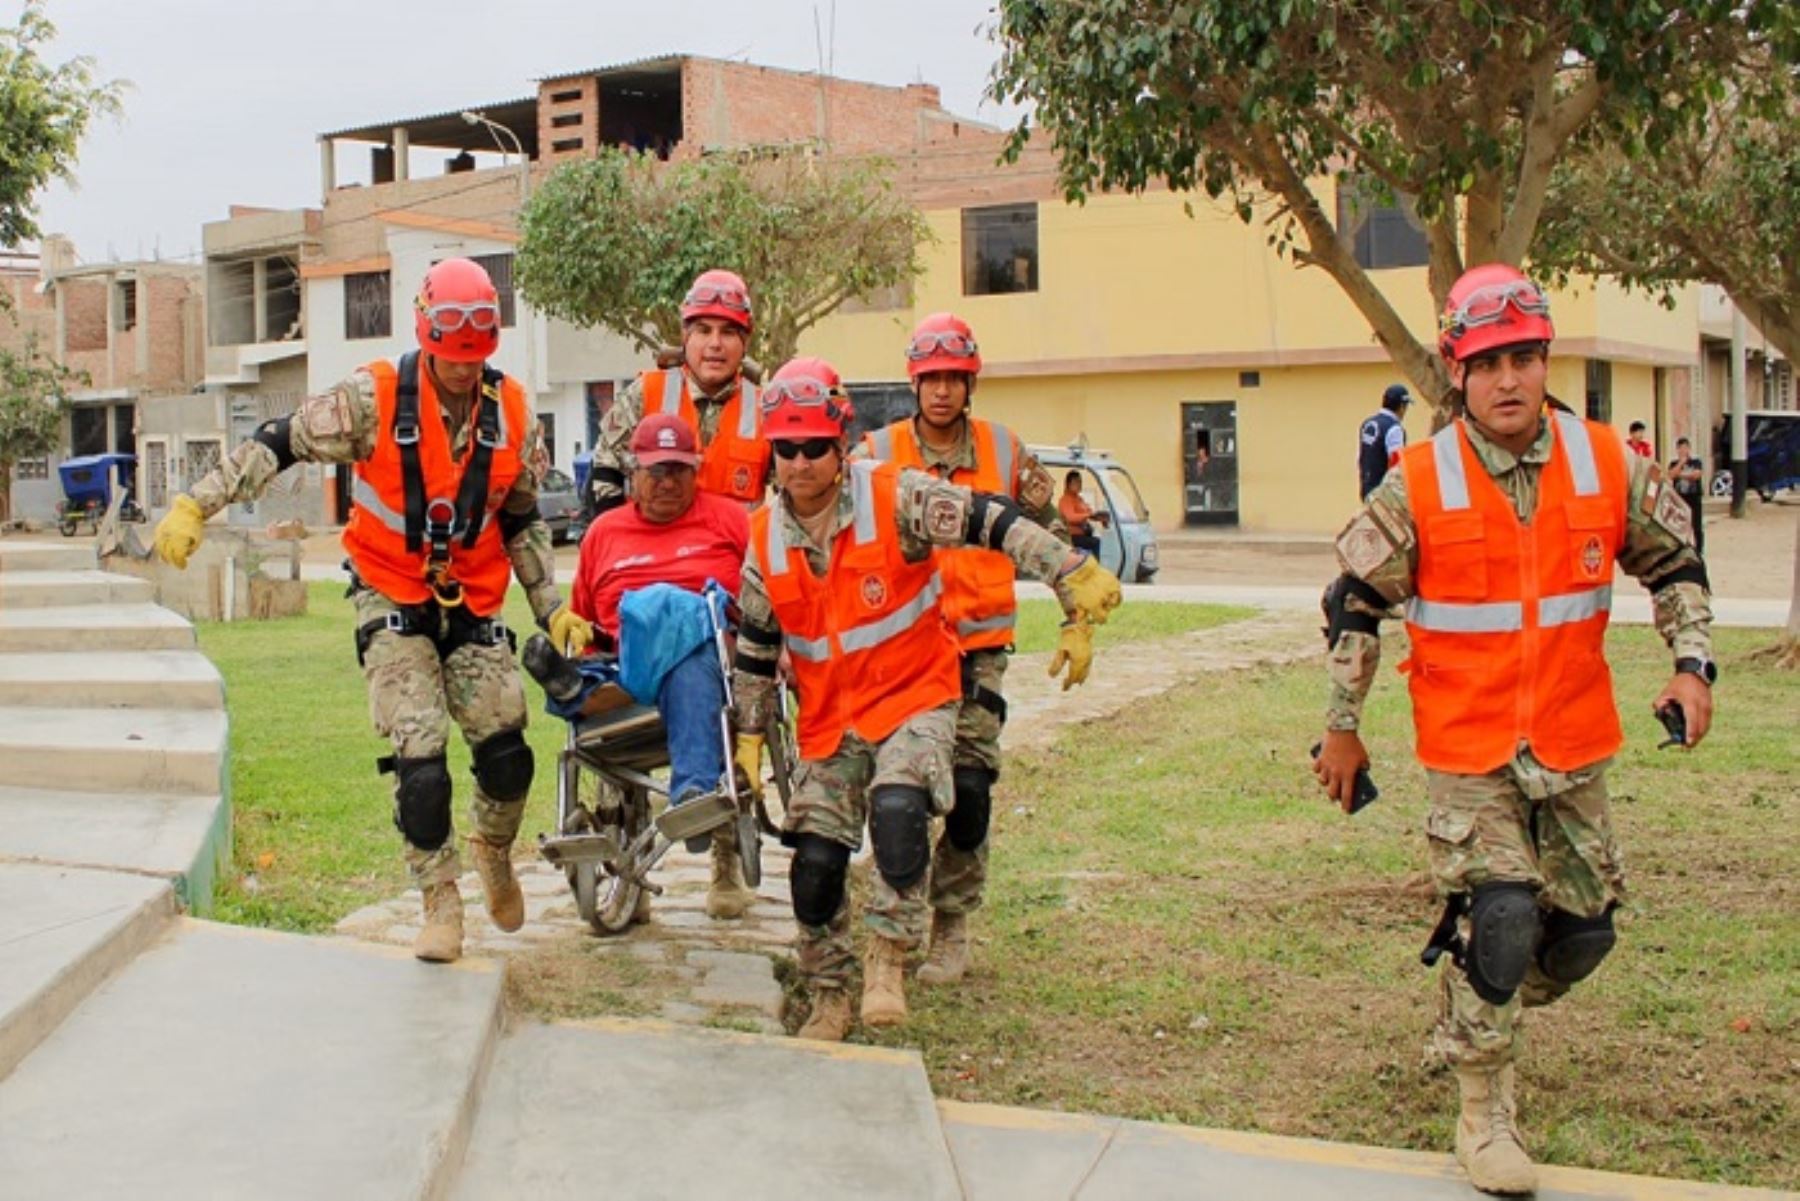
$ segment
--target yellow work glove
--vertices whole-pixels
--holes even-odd
[[[184,569],[189,558],[200,545],[204,536],[205,516],[196,502],[186,494],[177,494],[173,499],[170,510],[159,522],[154,533],[153,550],[162,560],[178,569]]]
[[[1091,625],[1104,624],[1110,611],[1121,603],[1122,595],[1119,580],[1090,555],[1078,566],[1056,580],[1054,587],[1066,610],[1072,610],[1073,618]]]
[[[1063,680],[1062,690],[1066,691],[1087,679],[1093,658],[1092,629],[1086,622],[1075,620],[1062,625],[1057,649],[1049,665],[1048,673],[1051,678],[1057,677],[1066,665],[1068,671]]]
[[[736,738],[735,765],[744,772],[752,789],[760,790],[762,786],[762,756],[765,738],[760,734],[740,733]]]
[[[565,602],[548,617],[547,626],[553,646],[570,657],[579,656],[592,646],[596,634],[592,623],[573,612]]]

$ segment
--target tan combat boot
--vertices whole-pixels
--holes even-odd
[[[841,1042],[848,1036],[852,1023],[851,1003],[846,992],[840,988],[814,989],[811,1015],[797,1032],[796,1037],[816,1041]]]
[[[1460,1067],[1455,1071],[1461,1092],[1461,1110],[1455,1141],[1455,1153],[1474,1187],[1485,1192],[1501,1194],[1531,1194],[1536,1188],[1536,1169],[1523,1147],[1516,1121],[1513,1067],[1509,1065],[1497,1070]]]
[[[904,964],[906,951],[900,944],[878,936],[870,939],[869,952],[864,964],[864,983],[860,1016],[865,1026],[876,1027],[899,1025],[907,1019],[907,1008],[904,993]]]
[[[494,925],[502,932],[511,933],[521,928],[524,918],[524,899],[510,860],[510,843],[502,844],[489,841],[479,834],[469,836],[468,841],[483,888],[485,907]]]
[[[920,966],[916,974],[917,981],[925,985],[939,985],[955,983],[961,980],[970,966],[970,955],[966,914],[934,911],[929,949],[926,961]]]
[[[713,832],[711,844],[711,881],[705,904],[706,916],[715,919],[741,919],[755,901],[755,893],[746,885],[736,844],[735,825]]]
[[[455,881],[446,881],[423,888],[424,922],[414,944],[415,957],[424,961],[446,963],[455,961],[461,957],[463,938],[463,903]]]

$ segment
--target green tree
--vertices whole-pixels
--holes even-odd
[[[1465,264],[1499,261],[1520,265],[1532,250],[1554,165],[1580,133],[1625,136],[1633,148],[1650,152],[1701,118],[1720,81],[1753,42],[1792,40],[1799,21],[1790,0],[1638,0],[1623,4],[1544,0],[1000,0],[997,32],[1003,49],[991,90],[997,99],[1033,106],[1010,139],[1009,154],[1019,155],[1037,124],[1048,134],[1066,195],[1074,201],[1097,189],[1141,190],[1153,183],[1230,199],[1243,221],[1265,220],[1271,244],[1300,266],[1325,270],[1363,314],[1391,358],[1443,412],[1449,401],[1448,377],[1434,352],[1412,335],[1337,231],[1315,181],[1346,176],[1386,197],[1410,197],[1427,234],[1430,288],[1438,305]]]
[[[0,525],[11,520],[11,491],[14,469],[19,460],[47,455],[59,445],[68,388],[83,378],[40,354],[34,337],[27,335],[18,351],[0,345]]]
[[[753,295],[756,320],[749,353],[767,365],[791,358],[801,334],[846,301],[911,281],[922,269],[917,249],[927,234],[922,218],[893,187],[883,163],[808,159],[790,154],[748,163],[723,154],[674,164],[609,148],[594,158],[563,165],[550,174],[525,208],[518,260],[521,290],[534,307],[582,327],[603,327],[650,351],[680,343],[679,301],[696,274],[720,266],[740,273]]]
[[[37,195],[53,178],[72,179],[78,146],[94,116],[119,111],[121,84],[95,82],[92,59],[80,56],[55,67],[44,61],[39,52],[54,37],[55,28],[45,15],[43,0],[27,0],[16,27],[0,27],[0,246],[16,245],[36,238],[39,232],[35,217]]]

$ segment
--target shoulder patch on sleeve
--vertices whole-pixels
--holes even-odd
[[[353,431],[352,409],[354,385],[345,381],[322,395],[310,397],[302,404],[302,421],[309,436],[315,441],[349,437]]]
[[[1046,470],[1033,459],[1026,466],[1020,477],[1018,498],[1022,505],[1033,508],[1047,507],[1053,498],[1054,490],[1054,483]]]
[[[1659,486],[1654,488],[1655,496],[1655,506],[1651,515],[1654,523],[1669,532],[1685,545],[1693,545],[1693,534],[1690,509],[1686,500],[1673,487]]]
[[[1367,577],[1386,563],[1398,549],[1389,531],[1368,510],[1364,510],[1338,536],[1336,547],[1340,560],[1351,573],[1359,577]]]
[[[962,509],[954,497],[935,493],[926,499],[924,515],[926,530],[932,541],[936,542],[956,539],[961,533],[964,519]]]

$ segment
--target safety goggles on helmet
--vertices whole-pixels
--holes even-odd
[[[971,336],[954,331],[948,330],[916,334],[907,347],[906,356],[910,361],[919,361],[930,357],[940,349],[951,356],[959,358],[971,358],[978,353],[977,343]]]
[[[500,312],[496,303],[483,301],[468,303],[442,303],[428,306],[421,300],[417,305],[434,330],[441,334],[453,333],[467,327],[483,332],[494,331],[500,325]]]
[[[693,286],[683,299],[683,308],[695,308],[715,305],[748,315],[752,310],[747,293],[742,289],[734,286],[706,283]]]
[[[1468,330],[1502,322],[1509,305],[1523,315],[1548,317],[1550,312],[1549,299],[1542,289],[1528,280],[1513,280],[1475,288],[1455,309],[1444,314],[1440,320],[1440,331],[1456,338]]]
[[[800,440],[784,439],[774,439],[769,443],[776,457],[783,460],[791,460],[799,456],[814,461],[820,460],[837,448],[838,444],[835,439],[820,437],[814,437]]]
[[[812,376],[797,375],[789,378],[773,380],[764,387],[760,399],[761,410],[766,417],[786,402],[800,408],[824,407],[831,419],[840,420],[843,414],[835,393],[829,384]]]

